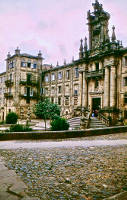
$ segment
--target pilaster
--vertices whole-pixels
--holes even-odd
[[[110,74],[111,78],[110,79],[110,107],[115,107],[116,105],[116,67],[115,66],[111,66],[111,70]]]
[[[104,86],[104,105],[103,103],[104,107],[108,107],[110,103],[110,71],[109,66],[106,66],[105,69]]]

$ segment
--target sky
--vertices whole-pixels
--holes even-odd
[[[0,72],[6,71],[6,67],[5,60],[9,51],[13,55],[16,48],[19,47],[22,53],[28,53],[33,55],[37,55],[40,49],[44,58],[44,63],[56,65],[57,61],[59,62],[59,65],[63,65],[65,58],[67,63],[71,62],[73,55],[75,59],[78,59],[80,40],[82,38],[88,37],[87,16],[87,12],[89,9],[93,12],[92,3],[96,0],[0,0]],[[109,12],[111,16],[109,25],[110,35],[111,37],[111,29],[114,24],[116,28],[116,33],[117,39],[122,40],[124,46],[127,46],[127,0],[100,0],[99,2],[103,4],[103,7],[105,11]]]

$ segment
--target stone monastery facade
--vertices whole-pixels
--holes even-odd
[[[15,49],[15,53],[12,57],[9,53],[6,60],[6,72],[0,74],[0,120],[4,120],[8,112],[13,111],[17,113],[22,118],[26,119],[30,112],[33,119],[35,115],[32,113],[33,107],[39,100],[43,96],[50,98],[52,102],[59,104],[61,108],[61,115],[68,118],[75,116],[82,115],[86,110],[90,112],[101,109],[102,113],[106,116],[113,115],[117,115],[118,118],[122,117],[127,118],[127,48],[123,48],[122,42],[116,39],[115,30],[114,25],[112,28],[112,34],[110,38],[109,34],[108,25],[110,17],[109,13],[105,12],[101,4],[96,0],[93,4],[93,12],[88,11],[87,15],[89,35],[88,42],[86,36],[84,42],[81,38],[81,42],[79,52],[79,60],[73,60],[69,65],[65,62],[63,66],[59,66],[53,67],[49,65],[43,65],[42,63],[43,59],[40,51],[37,56],[33,56],[26,54],[21,54],[19,49]]]

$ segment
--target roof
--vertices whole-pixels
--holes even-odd
[[[22,53],[18,54],[20,55],[13,54],[15,55],[13,55],[6,59],[10,59],[16,56],[24,57],[28,58],[37,59],[41,59],[39,58],[43,59],[44,58],[37,56],[39,55],[35,56],[25,53],[20,54]]]

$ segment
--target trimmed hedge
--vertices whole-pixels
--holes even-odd
[[[18,119],[18,115],[15,113],[13,112],[12,112],[8,113],[8,115],[6,117],[6,124],[16,124]]]
[[[14,125],[11,125],[9,130],[7,131],[12,132],[25,132],[32,131],[32,128],[29,128],[29,126],[25,126],[18,124]]]
[[[56,119],[51,122],[51,130],[54,131],[67,130],[69,129],[69,124],[66,119],[58,117]]]

